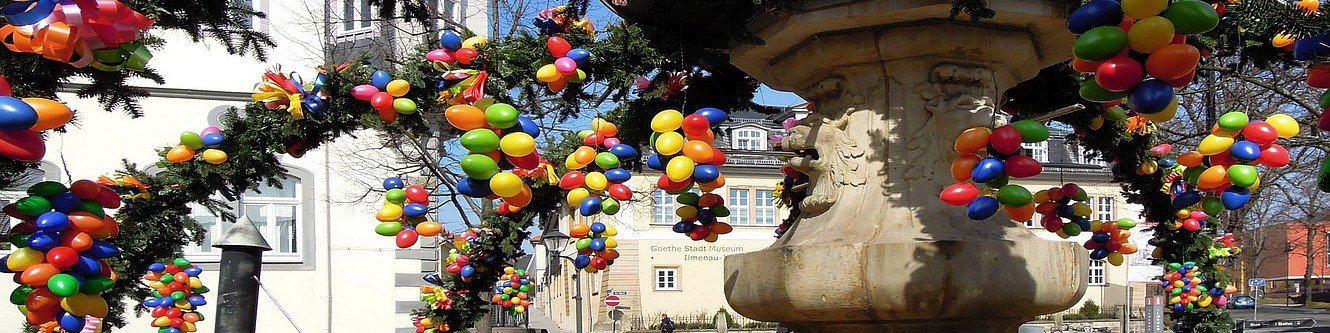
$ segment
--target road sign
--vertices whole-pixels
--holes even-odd
[[[609,293],[610,295],[619,296],[626,296],[630,293],[629,292],[623,291],[610,291]]]
[[[621,299],[617,296],[610,295],[612,296],[607,296],[605,299],[605,305],[610,307],[612,308],[617,306],[621,303]]]
[[[1248,285],[1250,286],[1257,287],[1261,287],[1265,286],[1266,282],[1266,280],[1262,278],[1249,278],[1248,281]]]
[[[1295,318],[1293,319],[1282,319],[1258,321],[1245,321],[1241,324],[1246,329],[1269,328],[1302,328],[1315,326],[1316,322],[1313,318]]]

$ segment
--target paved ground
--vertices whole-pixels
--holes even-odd
[[[1269,330],[1264,329],[1260,330],[1249,330],[1246,332],[1305,332],[1330,333],[1330,310],[1314,309],[1309,309],[1297,307],[1267,306],[1261,305],[1256,309],[1255,316],[1257,320],[1285,319],[1298,318],[1312,318],[1316,320],[1316,325],[1312,328],[1277,329]],[[1249,320],[1253,318],[1253,311],[1249,309],[1235,309],[1230,312],[1236,320]]]
[[[542,309],[536,308],[538,309],[532,309],[532,311],[528,311],[529,315],[529,327],[536,329],[544,329],[549,333],[571,333],[571,331],[563,329],[558,326],[552,321],[544,315]]]

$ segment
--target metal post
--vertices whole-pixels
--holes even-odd
[[[1257,321],[1257,310],[1259,303],[1259,295],[1260,297],[1259,289],[1253,287],[1252,291],[1253,295],[1253,314],[1252,321]],[[1306,304],[1305,302],[1304,300],[1304,304]]]
[[[583,312],[583,305],[582,288],[580,280],[580,273],[574,273],[573,277],[575,286],[575,293],[574,297],[577,309],[576,312],[576,321],[577,333],[583,333],[583,326],[582,322]]]
[[[250,219],[242,214],[237,222],[225,231],[213,246],[222,250],[216,326],[214,331],[218,333],[256,333],[257,310],[259,293],[259,277],[261,272],[263,252],[272,249]]]
[[[1128,282],[1125,289],[1126,289],[1125,305],[1123,307],[1123,313],[1121,321],[1122,329],[1122,333],[1130,333],[1131,331],[1130,323],[1131,323],[1130,317],[1132,309],[1131,307],[1132,301],[1132,295],[1130,282]]]

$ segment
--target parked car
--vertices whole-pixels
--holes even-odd
[[[1237,295],[1229,300],[1226,308],[1233,309],[1251,309],[1255,307],[1256,303],[1255,299],[1250,296],[1246,295]]]

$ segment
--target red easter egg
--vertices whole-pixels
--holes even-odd
[[[18,161],[31,162],[40,161],[46,152],[45,142],[37,132],[29,130],[23,130],[19,131],[0,131],[0,154]]]
[[[1116,57],[1107,60],[1098,66],[1095,72],[1095,81],[1103,88],[1110,91],[1119,92],[1126,91],[1139,84],[1144,76],[1145,72],[1140,63],[1128,57]]]

